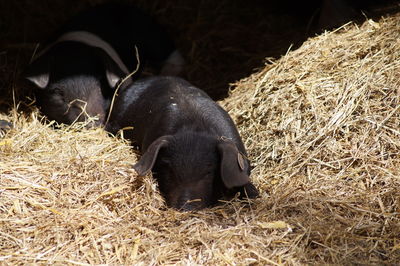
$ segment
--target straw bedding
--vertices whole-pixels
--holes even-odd
[[[253,163],[252,179],[261,192],[261,197],[250,202],[235,200],[204,211],[182,213],[166,207],[151,176],[139,179],[131,167],[138,157],[123,138],[110,138],[102,129],[83,129],[81,124],[56,130],[44,123],[36,111],[27,116],[14,111],[0,117],[13,121],[15,127],[0,140],[0,261],[10,265],[19,263],[100,264],[194,264],[223,265],[250,264],[289,265],[330,263],[339,264],[397,264],[400,260],[400,152],[400,14],[376,22],[369,20],[361,26],[347,25],[338,30],[309,39],[302,46],[234,85],[230,96],[221,103],[237,122]]]

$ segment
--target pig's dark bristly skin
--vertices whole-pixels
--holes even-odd
[[[174,77],[153,77],[137,81],[120,93],[111,114],[110,123],[106,126],[107,130],[114,134],[121,128],[134,126],[133,130],[126,131],[123,135],[139,145],[143,154],[140,160],[134,167],[140,175],[144,175],[151,170],[159,184],[160,190],[164,196],[168,205],[181,210],[193,210],[215,205],[220,198],[230,198],[238,192],[252,199],[258,195],[258,190],[250,183],[250,164],[246,157],[246,151],[235,126],[228,114],[202,91],[182,79]]]
[[[50,48],[44,56],[38,58],[31,66],[26,77],[36,84],[35,92],[37,103],[43,113],[51,120],[55,120],[60,123],[71,124],[77,121],[81,122],[86,121],[88,117],[97,117],[97,120],[89,125],[103,125],[109,106],[110,99],[114,91],[112,88],[117,83],[118,79],[108,77],[118,77],[122,78],[125,74],[108,56],[102,49],[93,47],[77,42],[62,42]],[[111,75],[106,73],[114,73]]]
[[[25,77],[35,85],[35,93],[38,105],[43,113],[50,119],[60,123],[71,124],[77,121],[86,121],[90,117],[98,117],[95,121],[88,124],[99,126],[104,124],[105,119],[113,93],[120,80],[136,69],[138,62],[136,57],[135,46],[137,47],[140,61],[139,70],[122,85],[127,86],[131,81],[139,76],[146,62],[163,69],[159,70],[164,73],[178,74],[182,69],[184,63],[180,53],[175,50],[174,44],[161,27],[148,16],[136,8],[131,6],[114,4],[105,4],[85,11],[75,17],[55,34],[38,54],[26,72]]]

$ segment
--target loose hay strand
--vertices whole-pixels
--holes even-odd
[[[105,124],[106,126],[108,123],[114,106],[115,99],[118,95],[119,90],[121,86],[135,74],[139,70],[140,66],[140,60],[137,46],[135,44],[135,54],[137,62],[137,64],[135,70],[122,79],[118,84],[113,95],[110,105],[110,107],[107,118]]]

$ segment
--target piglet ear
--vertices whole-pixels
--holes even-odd
[[[111,88],[115,88],[118,83],[126,76],[128,75],[128,74],[127,70],[123,71],[112,59],[105,55],[103,58],[104,65],[105,69],[105,73],[107,80],[108,83]]]
[[[111,88],[115,88],[117,84],[122,78],[121,76],[116,73],[116,72],[109,69],[106,69],[106,76],[108,83]]]
[[[172,52],[164,63],[161,70],[160,74],[166,76],[178,76],[183,70],[185,65],[185,61],[181,53],[177,50],[173,51],[175,52]]]
[[[39,88],[42,89],[46,88],[49,82],[50,76],[50,60],[47,58],[38,58],[38,59],[32,62],[32,63],[24,73],[24,77],[35,85]]]
[[[112,56],[108,54],[100,48],[98,48],[97,52],[99,55],[103,63],[105,71],[105,75],[108,83],[111,88],[115,88],[118,83],[119,82],[125,77],[129,74],[129,72],[127,68],[118,55]]]
[[[132,167],[135,169],[139,176],[145,176],[153,167],[158,155],[159,150],[163,147],[167,146],[169,144],[170,140],[173,137],[168,135],[169,136],[164,136],[160,137],[151,144],[147,149],[140,159],[138,163],[137,163]]]
[[[248,162],[238,150],[235,144],[229,141],[222,140],[217,146],[221,156],[221,177],[223,182],[228,189],[235,187],[240,187],[245,185],[250,182],[249,176],[247,170],[248,166]]]

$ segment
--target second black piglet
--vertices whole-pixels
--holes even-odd
[[[247,157],[245,149],[238,132],[230,116],[204,92],[182,79],[175,77],[153,77],[137,81],[120,93],[113,108],[107,130],[115,134],[119,129],[133,126],[133,130],[126,131],[123,135],[139,145],[142,155],[138,163],[133,166],[141,177],[151,171],[158,182],[160,190],[165,198],[168,205],[181,210],[195,210],[216,204],[219,199],[230,198],[238,192],[252,199],[258,195],[258,191],[250,181],[250,163]]]
[[[131,5],[117,4],[104,4],[87,10],[74,17],[56,32],[37,55],[26,71],[25,76],[35,87],[35,92],[37,103],[43,113],[50,119],[61,123],[70,124],[76,121],[85,121],[89,117],[97,117],[96,125],[103,125],[114,90],[120,80],[139,67],[139,71],[135,73],[135,79],[140,74],[141,70],[147,63],[158,68],[161,73],[168,74],[178,74],[182,67],[183,60],[165,31],[149,16]],[[139,66],[135,51],[136,46],[140,61]]]

